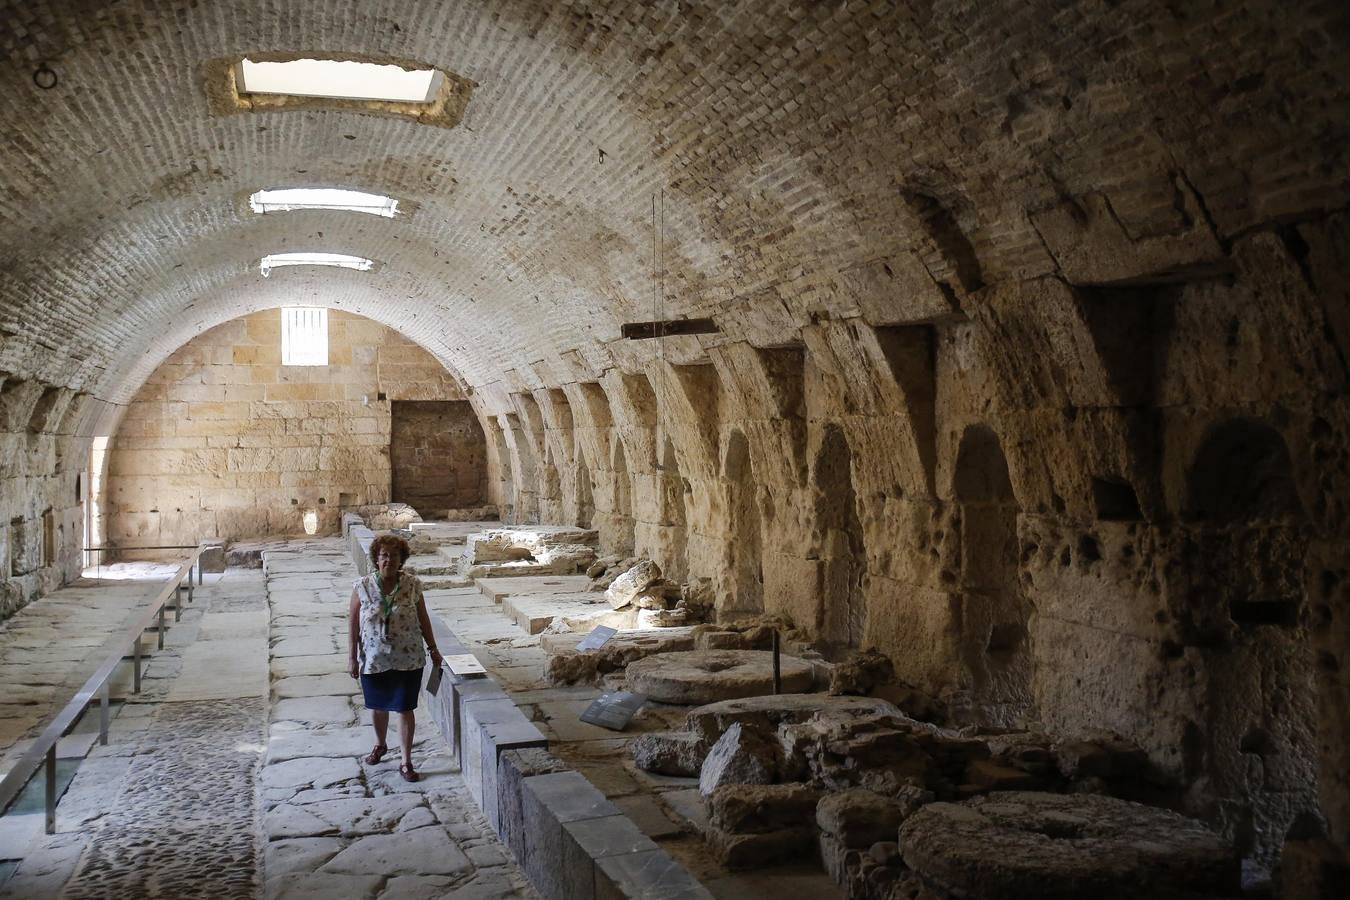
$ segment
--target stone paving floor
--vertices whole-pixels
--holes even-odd
[[[58,808],[57,835],[44,836],[38,820],[26,846],[15,831],[0,857],[23,860],[0,888],[0,897],[239,897],[502,898],[535,896],[473,805],[438,736],[424,715],[414,758],[425,779],[413,785],[400,780],[396,752],[373,768],[358,759],[374,743],[357,685],[345,672],[345,609],[355,572],[337,539],[278,544],[268,553],[266,571],[234,569],[208,582],[146,666],[143,693],[130,698],[113,721],[109,746],[90,749]],[[130,611],[133,603],[98,592],[71,603],[64,590],[36,604],[62,633],[93,635]],[[23,665],[42,663],[40,630],[23,627],[22,639],[1,647],[16,684],[23,684]],[[62,669],[79,663],[62,656],[45,670],[54,689]],[[11,661],[11,647],[38,654]],[[84,726],[83,745],[95,743]]]

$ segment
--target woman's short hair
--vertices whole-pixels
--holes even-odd
[[[370,558],[373,563],[378,563],[378,557],[381,550],[387,549],[392,555],[397,553],[400,566],[405,562],[411,554],[411,550],[407,541],[400,537],[390,534],[385,534],[374,539],[369,550]]]

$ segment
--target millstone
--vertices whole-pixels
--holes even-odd
[[[695,650],[654,655],[631,663],[624,672],[628,688],[653,700],[673,704],[698,705],[772,693],[772,653],[768,651],[726,650]],[[810,690],[813,680],[811,664],[794,657],[782,656],[780,660],[782,693],[798,693]]]
[[[910,816],[900,828],[900,849],[905,863],[930,886],[957,896],[1050,900],[1090,897],[1102,900],[1174,895],[1168,892],[1188,888],[1187,897],[1237,894],[1239,885],[1239,863],[1233,848],[1202,824],[1173,812],[1100,795],[1002,791],[961,803],[931,803]]]

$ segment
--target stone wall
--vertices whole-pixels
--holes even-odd
[[[8,510],[29,549],[43,513],[70,509],[72,475],[54,460],[63,438],[32,412],[49,389],[123,404],[198,327],[308,295],[395,324],[464,378],[487,439],[489,493],[507,521],[593,524],[608,551],[650,553],[674,574],[713,578],[722,614],[787,614],[832,653],[857,645],[885,648],[910,682],[943,696],[964,719],[1117,729],[1141,742],[1198,811],[1265,862],[1289,833],[1350,851],[1350,516],[1350,413],[1347,409],[1350,90],[1344,51],[1350,5],[1227,0],[1205,5],[1166,2],[806,3],[783,1],[671,4],[333,0],[321,6],[237,0],[227,22],[210,5],[128,3],[99,16],[77,4],[32,0],[12,19],[0,117],[15,139],[0,143],[0,366],[16,399],[6,425]],[[119,528],[139,540],[200,529],[240,493],[259,490],[278,514],[246,525],[297,531],[295,504],[335,499],[305,483],[233,487],[244,445],[280,418],[265,394],[211,435],[179,435],[179,409],[128,422],[126,454],[156,457],[118,470],[113,484],[176,483],[177,504],[129,494]],[[457,127],[428,127],[366,107],[221,111],[213,72],[258,49],[420,60],[475,85]],[[401,202],[394,219],[329,210],[255,215],[244,199],[260,187],[322,184],[383,191]],[[292,268],[258,278],[256,259],[300,241],[376,260],[370,272]],[[364,432],[321,447],[309,473],[347,454],[361,491],[387,483]],[[718,332],[643,342],[621,337],[624,322],[711,317]],[[283,400],[296,423],[351,400]],[[36,88],[34,60],[52,58],[60,85]]]
[[[904,679],[945,698],[960,721],[1043,726],[1061,734],[1105,727],[1142,744],[1191,810],[1213,822],[1258,862],[1273,863],[1288,832],[1346,812],[1341,666],[1348,642],[1336,610],[1345,600],[1350,418],[1345,392],[1350,341],[1336,322],[1350,276],[1326,237],[1344,226],[1339,214],[1294,229],[1253,234],[1191,260],[1194,277],[1151,271],[1146,257],[1127,279],[1078,284],[1041,277],[953,292],[957,303],[944,317],[909,310],[905,293],[887,283],[859,285],[875,314],[824,319],[801,329],[799,344],[769,349],[731,341],[709,349],[707,363],[608,370],[599,380],[508,393],[496,412],[494,454],[519,516],[594,523],[610,552],[632,547],[681,576],[706,576],[717,585],[722,616],[761,612],[786,614],[828,651],[874,645],[891,655]]]
[[[54,587],[79,576],[82,566],[82,549],[85,540],[83,506],[89,491],[88,465],[93,421],[106,407],[87,394],[35,381],[16,378],[0,370],[0,621]]]
[[[392,501],[410,504],[426,519],[442,517],[447,509],[461,509],[484,506],[487,495],[486,445],[482,427],[468,401],[393,401],[391,412],[391,440],[390,449]]]
[[[113,442],[109,462],[108,541],[122,546],[192,544],[206,538],[226,539],[304,533],[304,513],[314,511],[321,534],[337,531],[341,508],[390,500],[390,408],[392,402],[462,400],[464,392],[442,365],[397,332],[369,319],[334,310],[329,313],[329,366],[281,366],[281,311],[274,309],[254,313],[214,327],[181,347],[158,368],[127,407]]]

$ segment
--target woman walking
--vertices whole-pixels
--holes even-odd
[[[376,765],[388,751],[386,740],[390,711],[400,714],[401,774],[409,783],[419,780],[411,755],[415,726],[415,718],[425,661],[424,641],[434,666],[442,665],[425,607],[421,584],[415,575],[401,571],[411,551],[407,542],[391,534],[377,537],[369,549],[376,571],[356,581],[349,605],[349,674],[361,681],[366,707],[371,710],[376,743],[364,761]]]

